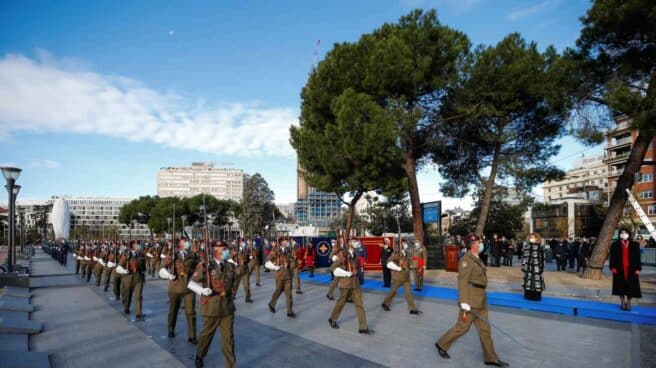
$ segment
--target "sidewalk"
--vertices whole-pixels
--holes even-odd
[[[611,285],[612,279],[606,267],[600,280],[589,280],[583,279],[573,270],[567,269],[567,271],[555,272],[555,264],[546,263],[544,275],[546,288],[542,295],[598,301],[603,301],[613,303],[617,301],[617,297],[612,295]],[[515,261],[512,267],[487,267],[488,291],[495,291],[519,293],[523,293],[522,285],[523,275],[519,263]],[[656,306],[656,267],[650,266],[644,266],[640,278],[643,298],[635,301],[634,305]],[[443,270],[426,270],[424,276],[424,284],[455,288],[457,284],[457,272],[447,272]],[[366,279],[382,279],[382,271],[366,271]],[[318,272],[328,272],[328,269],[322,269]]]
[[[110,366],[131,367],[184,367],[181,363],[167,351],[163,349],[93,291],[70,271],[61,266],[48,255],[37,249],[37,254],[33,257],[32,302],[37,310],[31,314],[33,318],[44,322],[44,328],[41,333],[30,338],[30,351],[45,352],[50,354],[51,367],[106,367]]]

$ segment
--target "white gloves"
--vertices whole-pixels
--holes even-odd
[[[153,256],[149,251],[146,255],[147,257],[152,258],[153,258]]]
[[[112,268],[116,266],[117,265],[113,262],[109,261],[107,263],[107,267]]]
[[[160,257],[161,259],[165,259],[166,257],[166,255],[165,254],[161,254]]]
[[[120,274],[124,274],[122,275],[128,274],[128,270],[124,269],[121,265],[118,265],[116,268],[116,272]]]
[[[469,304],[465,303],[460,303],[460,308],[465,311],[469,311],[471,310],[471,306]]]
[[[265,267],[270,270],[272,271],[276,271],[280,270],[280,267],[275,265],[270,261],[268,261],[265,263]]]
[[[253,256],[249,256],[249,259],[253,259]]]
[[[203,291],[204,291],[205,287],[204,289],[199,283],[192,280],[190,280],[187,286],[190,290],[199,295],[204,295]]]
[[[394,263],[395,262],[388,262],[386,266],[387,266],[388,269],[395,271],[402,271],[402,268]]]
[[[334,262],[338,259],[337,255],[333,255],[332,260]]]
[[[334,276],[337,277],[350,277],[354,274],[353,273],[349,271],[345,271],[344,269],[337,267],[333,272]]]
[[[204,296],[210,296],[212,293],[212,289],[208,288],[203,288],[201,292]]]
[[[99,263],[103,266],[105,266],[105,262],[101,259],[98,259],[98,263]]]
[[[94,262],[97,261],[97,257],[93,256],[92,258]]]
[[[161,268],[158,274],[159,275],[161,279],[170,280],[175,280],[175,275],[173,275],[165,268]]]
[[[77,257],[77,256],[78,255],[74,254],[72,255],[75,260]]]

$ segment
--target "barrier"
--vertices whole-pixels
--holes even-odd
[[[651,265],[656,265],[656,248],[642,248],[641,251],[641,260],[642,264]]]

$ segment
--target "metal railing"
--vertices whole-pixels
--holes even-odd
[[[656,248],[642,248],[640,252],[641,252],[641,261],[644,266],[644,264],[651,265],[656,265]]]

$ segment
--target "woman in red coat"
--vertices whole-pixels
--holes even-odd
[[[630,235],[629,231],[625,229],[620,229],[620,239],[612,243],[610,251],[609,267],[613,275],[612,295],[619,295],[621,303],[621,309],[629,311],[631,308],[631,298],[641,298],[641,293],[639,281],[639,274],[641,270],[640,248],[638,243],[630,240]]]

